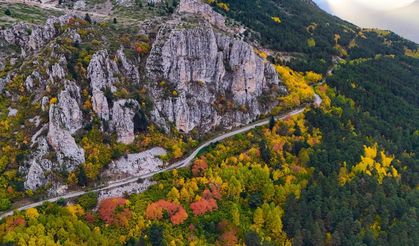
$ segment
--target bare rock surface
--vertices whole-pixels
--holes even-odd
[[[147,61],[146,68],[150,77],[156,81],[160,78],[164,78],[175,91],[175,95],[167,96],[167,89],[157,83],[150,89],[155,107],[152,113],[152,120],[167,130],[172,122],[179,131],[187,133],[196,128],[203,134],[218,126],[230,127],[248,123],[258,118],[260,114],[269,112],[275,103],[262,104],[259,99],[263,96],[287,94],[287,93],[272,65],[258,56],[250,45],[244,42],[216,32],[208,25],[202,24],[199,28],[185,29],[170,25],[163,26],[160,30]],[[224,111],[216,108],[224,105],[230,98],[233,110]]]
[[[198,15],[200,16],[213,25],[218,28],[222,30],[227,30],[227,28],[225,24],[225,17],[220,14],[214,11],[210,5],[206,4],[199,0],[181,0],[178,7],[177,12],[180,14],[191,14]]]
[[[104,199],[116,197],[120,197],[125,194],[130,194],[141,193],[148,189],[150,186],[156,183],[147,179],[145,179],[140,182],[132,183],[118,187],[108,190],[106,190],[99,192],[98,202]]]
[[[139,109],[139,105],[137,101],[132,99],[124,100],[126,99],[122,99],[115,102],[114,101],[112,113],[111,129],[115,130],[117,134],[118,138],[118,142],[126,144],[130,144],[133,143],[135,137],[134,126],[134,118],[135,114]]]
[[[74,170],[79,165],[85,162],[84,150],[76,144],[75,139],[71,136],[75,132],[82,126],[82,114],[78,103],[80,96],[80,89],[74,82],[68,81],[65,86],[66,90],[62,91],[58,99],[58,103],[50,106],[49,115],[49,121],[48,142],[54,149],[57,155],[58,162],[70,171]]]
[[[104,174],[105,177],[115,177],[115,175],[132,176],[138,176],[156,171],[163,165],[163,161],[157,157],[167,154],[166,153],[166,150],[160,147],[156,147],[139,153],[129,154],[115,161],[110,164],[108,170]]]
[[[89,64],[88,69],[88,77],[90,80],[90,84],[92,91],[92,97],[93,109],[98,116],[103,120],[108,121],[110,117],[110,107],[109,106],[103,90],[108,89],[112,92],[116,91],[114,84],[117,80],[116,74],[119,72],[116,62],[110,59],[108,52],[105,50],[101,50],[94,54]]]
[[[37,144],[37,149],[33,152],[31,157],[29,163],[28,162],[29,167],[27,171],[26,180],[24,183],[25,188],[28,189],[34,190],[40,187],[45,185],[48,181],[47,172],[51,171],[53,167],[53,163],[49,160],[43,158],[49,152],[49,147],[47,141],[45,137],[41,137],[35,140]],[[26,171],[22,169],[24,173]]]

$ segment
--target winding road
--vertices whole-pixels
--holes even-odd
[[[68,199],[78,197],[90,192],[98,192],[111,189],[138,181],[140,179],[146,179],[151,177],[159,173],[188,166],[192,161],[196,157],[200,151],[212,144],[221,141],[225,139],[236,135],[242,133],[246,132],[260,126],[263,126],[269,124],[270,119],[264,119],[240,128],[220,135],[203,143],[191,153],[188,157],[173,164],[166,168],[162,169],[158,171],[148,173],[140,176],[136,176],[123,179],[109,183],[104,187],[98,188],[93,190],[89,190],[74,192],[69,193],[61,196],[48,199],[22,206],[11,211],[6,212],[0,215],[0,220],[8,216],[13,215],[14,211],[18,211],[25,210],[31,208],[40,206],[46,202],[55,202],[61,199]],[[288,117],[296,115],[304,112],[305,108],[299,108],[280,116],[275,117],[276,120],[282,120]],[[319,95],[315,94],[314,101],[314,105],[318,106],[322,103],[322,99]]]

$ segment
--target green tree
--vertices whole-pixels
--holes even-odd
[[[269,129],[272,131],[274,127],[276,122],[274,116],[271,116],[269,123]]]
[[[98,194],[94,192],[90,192],[88,193],[83,195],[78,199],[78,203],[86,210],[90,210],[96,207],[98,200]]]
[[[7,198],[4,198],[0,199],[0,211],[4,211],[9,209],[11,206],[11,201]]]
[[[89,14],[87,13],[86,12],[84,19],[85,20],[90,23],[92,23],[92,20]]]
[[[253,231],[252,231],[245,233],[245,237],[244,241],[246,246],[262,246],[261,239],[257,233]]]
[[[163,234],[163,228],[160,226],[156,224],[152,224],[150,228],[149,229],[149,237],[151,245],[156,246],[162,246],[164,245]]]
[[[5,15],[10,16],[11,16],[11,12],[10,9],[7,8],[4,12]]]
[[[81,166],[77,177],[78,180],[78,184],[83,187],[87,185],[88,182],[87,177],[85,170],[83,166]]]
[[[270,161],[271,156],[268,148],[266,140],[262,139],[264,140],[260,141],[259,146],[260,151],[261,155],[263,161],[268,164]]]

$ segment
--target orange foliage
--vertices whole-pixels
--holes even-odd
[[[123,208],[128,204],[128,200],[127,200],[123,198],[107,198],[109,199],[105,199],[100,202],[98,211],[100,217],[105,223],[123,226],[128,226],[129,219],[131,218],[131,211],[127,208]]]
[[[190,207],[192,210],[195,216],[197,216],[205,214],[207,212],[209,212],[218,209],[218,206],[216,200],[212,198],[208,198],[210,199],[201,199],[191,204]]]
[[[202,176],[207,168],[208,168],[208,165],[206,161],[202,159],[199,159],[195,160],[193,165],[192,168],[192,172],[193,176],[197,177],[198,176]]]
[[[150,51],[150,45],[148,43],[144,42],[136,42],[134,45],[134,49],[135,49],[137,53],[141,55],[146,54]]]
[[[215,184],[212,183],[208,186],[210,186],[210,189],[205,189],[202,195],[203,200],[204,199],[208,199],[215,198],[217,200],[221,200],[221,195],[219,186],[218,186]]]
[[[164,200],[159,200],[159,201],[149,204],[146,210],[146,214],[145,215],[147,219],[154,220],[158,220],[163,218],[163,212],[166,211],[170,217],[171,222],[175,225],[182,224],[188,217],[188,215],[185,209],[180,205]]]
[[[223,219],[218,223],[217,228],[217,229],[221,235],[219,237],[216,243],[217,246],[220,245],[230,246],[237,245],[238,241],[238,239],[236,235],[237,233],[237,228],[236,228],[230,224],[227,220]]]
[[[92,223],[96,222],[95,221],[95,218],[92,212],[89,212],[85,214],[85,218],[87,222]]]

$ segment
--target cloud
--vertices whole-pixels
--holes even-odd
[[[372,9],[359,2],[363,1],[365,2],[368,0],[314,0],[319,6],[330,13],[355,24],[362,27],[370,27],[384,29],[393,31],[398,34],[419,44],[419,0],[407,6],[395,9],[387,10]],[[375,1],[391,1],[389,0],[372,0]]]

